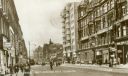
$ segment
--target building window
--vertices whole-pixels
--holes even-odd
[[[110,2],[107,3],[108,10],[110,10],[111,9]]]
[[[111,5],[110,5],[112,10],[113,7],[114,9],[114,0],[111,0],[110,4],[111,3]]]
[[[85,12],[81,11],[81,16],[85,15],[84,14],[84,13]]]
[[[104,4],[102,7],[102,14],[104,14]]]
[[[127,13],[127,2],[123,2],[125,3],[119,3],[117,6],[117,13],[118,15],[117,14],[118,19],[120,19],[126,15]]]
[[[99,17],[101,14],[100,9],[99,7],[97,11]]]
[[[102,40],[100,35],[98,38],[98,45],[101,45],[101,42]]]
[[[118,29],[118,36],[116,37],[121,37],[121,27],[120,26],[116,29]]]
[[[124,17],[127,13],[127,6],[125,5],[122,6],[122,11],[124,13],[122,13]]]
[[[103,13],[106,13],[108,9],[107,8],[107,3],[102,6],[103,10]]]
[[[123,31],[123,36],[126,36],[127,34],[127,27],[125,26],[124,25],[122,29]]]

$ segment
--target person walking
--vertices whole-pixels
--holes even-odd
[[[23,64],[20,65],[21,72],[23,72]]]
[[[17,76],[17,75],[19,71],[18,63],[17,65],[16,63],[14,67],[16,76]]]
[[[29,65],[28,63],[25,67],[24,72],[24,76],[30,76],[30,70]]]
[[[54,62],[50,61],[50,69],[53,70],[53,63]]]
[[[13,66],[10,64],[9,63],[10,75],[12,76],[13,72]]]

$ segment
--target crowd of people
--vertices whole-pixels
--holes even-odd
[[[16,64],[13,66],[11,64],[7,67],[9,68],[9,72],[7,72],[11,75],[15,73],[16,75],[19,71],[24,72],[24,76],[29,76],[28,73],[29,71],[30,73],[30,69],[29,64],[18,64],[20,65]]]

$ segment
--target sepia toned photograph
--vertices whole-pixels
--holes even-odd
[[[128,0],[0,0],[0,76],[128,76]]]

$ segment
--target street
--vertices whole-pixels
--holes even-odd
[[[33,68],[31,69],[32,71],[32,76],[128,76],[128,74],[120,73],[105,72],[101,71],[91,70],[83,68],[79,68],[67,67],[61,66],[55,67],[54,65],[54,69],[55,70],[51,71],[49,66],[48,65],[46,66],[36,65],[31,67]]]

